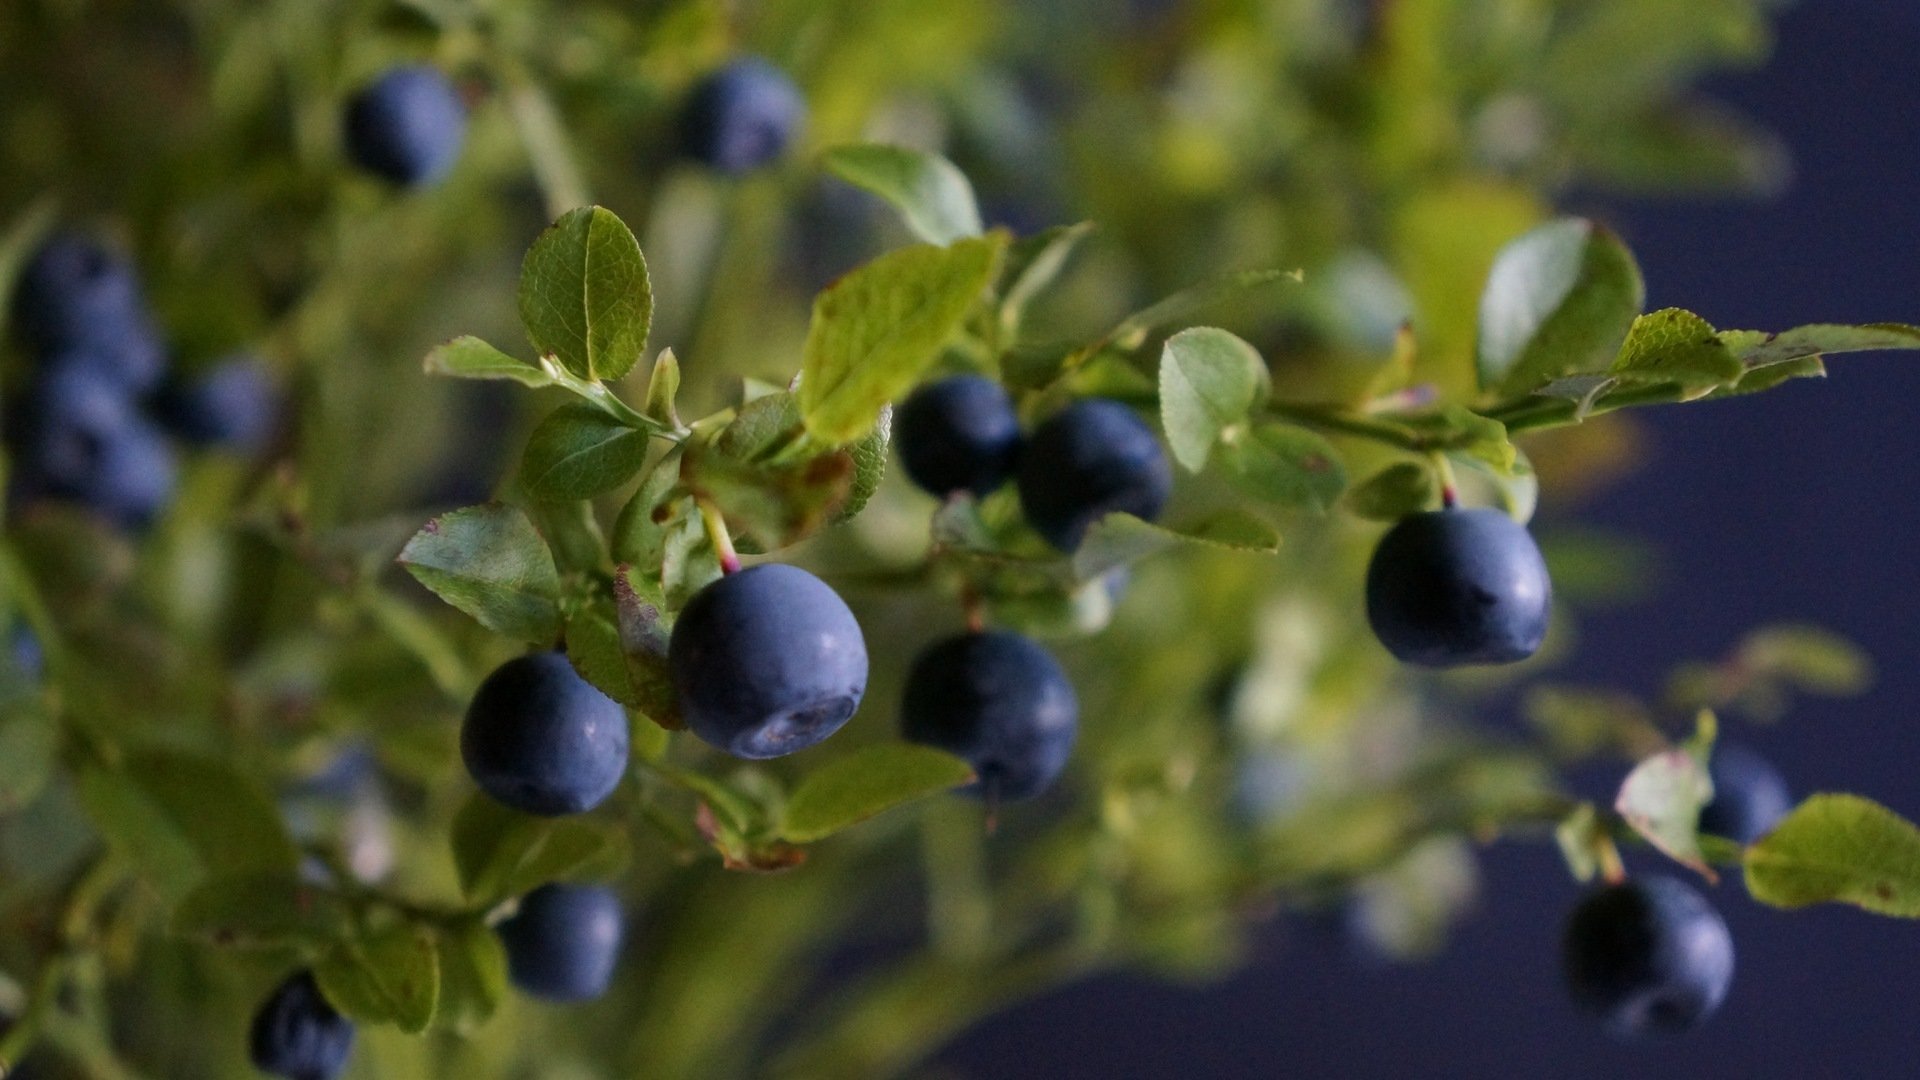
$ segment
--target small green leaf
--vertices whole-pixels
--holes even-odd
[[[1908,918],[1920,917],[1920,829],[1885,807],[1861,797],[1847,794],[1817,794],[1807,799],[1765,837],[1747,849],[1744,862],[1746,885],[1753,898],[1775,907],[1797,908],[1825,902],[1848,903],[1878,914]]]
[[[1746,331],[1730,331],[1723,335],[1747,368],[1760,368],[1818,356],[1852,352],[1920,349],[1920,327],[1895,322],[1859,325],[1812,324],[1769,335]]]
[[[623,567],[614,577],[616,596],[612,612],[601,602],[571,614],[567,627],[567,654],[578,672],[601,690],[662,728],[676,729],[682,725],[677,700],[667,668],[668,625],[654,600],[637,595],[632,567]]]
[[[561,620],[556,602],[561,587],[549,548],[519,509],[499,503],[456,510],[432,520],[408,542],[397,559],[416,579],[447,602],[498,633],[535,645],[550,645],[559,635]]]
[[[1323,436],[1298,426],[1270,422],[1258,424],[1240,438],[1227,440],[1222,446],[1221,457],[1236,485],[1253,497],[1281,507],[1325,513],[1336,503],[1346,486],[1346,470],[1337,452]]]
[[[477,337],[463,336],[438,346],[426,356],[424,370],[430,374],[477,380],[507,379],[535,389],[553,385],[552,377],[539,367],[510,356]]]
[[[440,982],[438,1006],[433,1021],[435,1026],[462,1033],[469,1033],[492,1016],[505,996],[508,982],[508,964],[504,947],[497,934],[478,918],[460,920],[437,928],[435,935]]]
[[[975,775],[969,763],[943,751],[913,744],[891,743],[865,747],[809,773],[794,791],[787,806],[782,836],[793,843],[814,842],[894,807],[971,782]]]
[[[1674,307],[1636,317],[1610,373],[1618,378],[1638,382],[1672,382],[1691,389],[1709,389],[1740,378],[1746,369],[1740,359],[1722,342],[1713,326],[1697,315]]]
[[[206,879],[179,903],[172,918],[173,933],[201,939],[217,946],[244,949],[271,949],[290,948],[315,951],[333,946],[352,932],[351,910],[336,894],[302,881],[293,873],[223,873]]]
[[[1644,281],[1630,252],[1610,232],[1583,218],[1563,218],[1538,227],[1505,247],[1496,258],[1483,293],[1479,312],[1478,369],[1482,388],[1524,393],[1565,375],[1603,371],[1614,360],[1644,302]]]
[[[929,243],[943,245],[982,233],[983,229],[973,189],[965,175],[947,159],[937,154],[880,144],[839,146],[826,152],[823,161],[826,168],[839,177],[869,191],[895,206],[916,236]]]
[[[892,410],[890,406],[883,413],[873,430],[850,448],[854,470],[850,487],[842,504],[832,514],[830,524],[839,524],[851,520],[865,507],[884,479],[889,452],[892,426]]]
[[[1228,428],[1244,423],[1250,411],[1267,397],[1271,386],[1266,362],[1252,346],[1227,331],[1205,327],[1185,330],[1166,340],[1159,369],[1161,419],[1175,458],[1191,472],[1203,469],[1214,445]]]
[[[1439,486],[1430,467],[1412,462],[1401,462],[1387,467],[1346,493],[1345,504],[1349,511],[1360,517],[1375,521],[1396,522],[1405,517],[1435,507],[1439,498]]]
[[[1579,882],[1591,881],[1600,868],[1599,852],[1601,845],[1611,842],[1604,823],[1593,803],[1582,802],[1555,827],[1555,839],[1571,875]]]
[[[1785,681],[1804,691],[1830,696],[1849,696],[1863,693],[1875,678],[1872,661],[1858,646],[1840,635],[1816,626],[1783,624],[1765,627],[1748,634],[1741,643],[1736,661],[1745,671]]]
[[[1181,530],[1174,530],[1122,513],[1109,514],[1091,525],[1071,561],[1075,576],[1083,581],[1094,581],[1113,571],[1169,549],[1190,543],[1243,552],[1269,554],[1279,550],[1280,536],[1267,522],[1243,512],[1228,511]]]
[[[1701,809],[1712,799],[1713,789],[1704,758],[1685,748],[1662,752],[1644,759],[1628,774],[1617,795],[1615,809],[1628,824],[1659,850],[1712,880],[1715,876],[1699,848],[1698,821]]]
[[[817,297],[804,350],[799,402],[807,430],[825,444],[839,446],[857,440],[874,428],[884,408],[918,381],[965,318],[992,279],[1006,243],[1004,233],[960,241],[949,247],[917,245],[886,254],[840,279]]]
[[[453,824],[453,853],[462,888],[470,904],[479,911],[553,881],[605,877],[618,872],[628,858],[625,832],[605,823],[581,817],[543,818],[522,814],[502,806],[482,794],[474,794],[458,813]]]
[[[776,465],[748,463],[721,453],[701,453],[690,447],[684,473],[695,496],[709,499],[723,511],[725,519],[742,552],[768,552],[787,547],[809,536],[832,521],[849,499],[856,469],[848,451],[834,451],[791,464]]]
[[[410,1034],[423,1033],[432,1022],[440,994],[439,948],[431,929],[402,922],[341,943],[321,958],[313,970],[317,981],[328,1001],[345,1016],[363,1023],[393,1025]]]
[[[662,350],[656,358],[648,385],[644,413],[672,431],[682,427],[677,412],[676,400],[681,381],[680,366],[673,349],[667,348]]]
[[[1229,273],[1177,292],[1127,317],[1106,336],[1104,342],[1127,352],[1139,348],[1155,329],[1182,321],[1212,305],[1282,281],[1297,284],[1304,278],[1301,272],[1269,269]]]
[[[1093,226],[1088,221],[1071,225],[1050,228],[1036,235],[1016,241],[1009,250],[1002,278],[1000,317],[1002,347],[1009,347],[1017,343],[1027,309],[1038,296],[1059,277],[1079,243],[1092,232]]]
[[[648,336],[653,304],[646,264],[635,237],[615,214],[601,207],[584,207],[567,213],[534,242],[523,264],[519,288],[519,312],[530,339],[543,356],[552,356],[567,371],[584,380],[609,381],[622,377],[639,361]]]
[[[680,487],[681,446],[676,445],[652,469],[615,521],[611,542],[612,557],[616,563],[647,567],[658,567],[664,551],[665,526],[670,514],[670,503],[676,493],[684,494]]]
[[[667,611],[677,612],[701,589],[721,576],[722,572],[713,544],[692,498],[684,498],[673,504],[675,514],[669,520],[663,536],[663,547],[660,565],[661,591]]]
[[[529,492],[543,500],[583,500],[628,483],[644,466],[650,450],[650,432],[627,426],[591,404],[577,403],[561,406],[545,418],[530,435],[523,459],[522,478]]]

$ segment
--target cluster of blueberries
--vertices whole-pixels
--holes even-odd
[[[443,179],[455,165],[465,138],[468,110],[458,90],[442,72],[428,65],[392,67],[355,93],[347,104],[344,147],[353,164],[396,185],[411,188],[429,187]],[[784,155],[805,120],[805,99],[788,76],[762,58],[744,56],[710,74],[693,89],[682,110],[679,121],[681,148],[692,159],[723,174],[742,175],[771,163]]]
[[[32,381],[10,410],[9,445],[15,466],[12,496],[25,502],[46,498],[73,501],[121,527],[138,528],[151,522],[168,504],[176,487],[177,467],[171,436],[191,445],[257,449],[271,437],[280,404],[272,379],[259,362],[243,357],[225,361],[189,381],[169,379],[166,344],[146,303],[132,262],[87,235],[61,231],[46,241],[25,264],[12,299],[11,317],[17,338],[33,362]]]

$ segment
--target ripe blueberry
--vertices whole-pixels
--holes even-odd
[[[1693,1028],[1717,1010],[1726,995],[1734,967],[1733,945],[1724,920],[1697,891],[1672,878],[1653,877],[1605,887],[1583,899],[1568,921],[1563,942],[1564,971],[1571,996],[1579,1007],[1602,1018],[1615,1032],[1626,1035],[1676,1033]]]
[[[169,388],[160,401],[160,412],[170,429],[184,439],[195,444],[249,450],[260,448],[273,435],[280,403],[274,381],[260,362],[247,358],[237,358],[223,362],[192,381]]]
[[[164,349],[144,303],[138,276],[128,261],[88,237],[75,233],[59,233],[45,243],[23,269],[13,300],[13,319],[23,343],[40,353],[81,355],[133,392],[147,392],[158,382],[165,365]]]
[[[605,993],[614,972],[623,932],[623,914],[617,894],[604,887],[549,883],[521,899],[518,912],[497,928],[507,954],[511,982],[528,995],[554,1002],[577,1002],[595,999]]]
[[[708,76],[694,89],[681,118],[681,134],[687,153],[699,162],[727,174],[740,175],[773,162],[785,152],[805,118],[806,106],[800,92],[787,75],[760,58],[748,57],[736,61]]]
[[[1709,762],[1709,772],[1714,790],[1713,798],[1701,811],[1698,826],[1701,832],[1730,839],[1744,845],[1753,843],[1767,834],[1792,808],[1792,798],[1784,778],[1772,764],[1756,752],[1740,744],[1721,742],[1713,747]]]
[[[1450,509],[1413,514],[1392,528],[1380,542],[1369,565],[1366,588],[1368,618],[1377,637],[1396,658],[1409,663],[1433,667],[1514,662],[1531,656],[1539,647],[1547,629],[1551,590],[1547,569],[1538,548],[1525,527],[1495,509]]]
[[[436,69],[422,65],[393,68],[359,91],[349,103],[345,130],[346,148],[355,165],[396,184],[416,187],[430,184],[447,175],[457,159],[464,139],[467,119],[465,107],[453,85]]]
[[[588,811],[603,802],[619,784],[628,765],[629,729],[624,709],[577,674],[563,653],[549,652],[520,657],[503,664],[484,680],[469,706],[461,732],[461,752],[468,771],[484,792],[504,805],[534,815],[555,816]]]
[[[331,1080],[343,1072],[354,1043],[355,1028],[352,1022],[339,1014],[322,996],[310,971],[300,971],[281,984],[260,1008],[252,1023],[250,1034],[250,1059],[258,1070],[292,1080]]]
[[[1019,634],[997,631],[959,635],[929,646],[914,662],[907,677],[902,713],[903,735],[910,741],[944,749],[971,761],[980,779],[965,790],[994,799],[1018,800],[1036,796],[1050,787],[1065,766],[1077,732],[1077,700],[1072,685],[1053,658],[1038,644]]]
[[[1053,545],[1066,552],[1077,548],[1087,528],[1107,513],[1126,512],[1150,521],[1157,518],[1172,490],[1171,464],[1152,430],[1129,408],[1112,400],[1086,399],[1069,406],[1041,425],[1021,452],[1017,480],[1021,504],[1028,523]]]
[[[897,419],[894,438],[907,474],[919,487],[941,498],[963,490],[982,498],[1001,485],[1013,471],[1020,444],[1018,420],[1007,394],[996,381],[977,375],[961,375],[942,379],[919,388],[904,403]]]
[[[174,491],[176,474],[172,451],[160,432],[136,411],[123,386],[101,366],[63,353],[45,368],[30,390],[21,416],[18,450],[22,491],[77,500],[99,514],[125,525],[144,525],[162,510]]]
[[[830,587],[805,570],[782,564],[760,564],[716,580],[697,593],[678,617],[669,644],[669,665],[680,706],[690,728],[707,743],[744,759],[775,758],[812,746],[836,732],[854,713],[867,686],[868,660],[863,636],[851,611]]]

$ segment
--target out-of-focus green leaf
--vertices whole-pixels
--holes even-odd
[[[171,750],[142,750],[129,755],[119,769],[92,768],[79,774],[80,799],[111,848],[134,865],[166,896],[177,900],[214,869],[223,874],[292,873],[299,857],[271,799],[252,781],[223,760]]]
[[[351,910],[334,893],[302,881],[291,872],[264,873],[223,873],[206,879],[182,900],[174,911],[172,927],[176,934],[202,939],[216,946],[247,949],[290,948],[316,950],[331,947],[351,932]]]
[[[1325,438],[1300,426],[1268,422],[1254,425],[1241,436],[1223,442],[1220,456],[1230,478],[1247,494],[1276,506],[1325,513],[1335,505],[1346,486],[1346,470],[1337,452]]]
[[[1304,279],[1301,271],[1268,270],[1233,272],[1184,289],[1127,317],[1106,336],[1106,342],[1120,349],[1129,351],[1141,347],[1153,330],[1182,321],[1212,305],[1256,289],[1283,282],[1297,284]]]
[[[424,368],[428,373],[460,378],[484,380],[501,379],[514,381],[531,388],[540,388],[553,385],[553,378],[538,366],[519,360],[474,336],[461,336],[434,348],[425,359]]]
[[[1033,236],[1017,240],[1009,250],[1004,266],[1000,315],[1001,333],[1003,348],[1017,343],[1027,309],[1038,296],[1058,279],[1078,245],[1093,231],[1092,223],[1082,222],[1073,225],[1053,227]]]
[[[455,510],[432,520],[408,542],[397,559],[416,579],[447,602],[498,633],[536,645],[552,644],[562,625],[556,601],[560,591],[558,573],[547,545],[520,510],[500,503]]]
[[[1706,753],[1712,742],[1712,714],[1703,714],[1701,744],[1657,753],[1641,761],[1627,776],[1616,798],[1615,809],[1630,826],[1668,856],[1713,880],[1715,876],[1699,848],[1698,823],[1700,811],[1713,798],[1713,786],[1707,771]]]
[[[433,1020],[435,1026],[462,1033],[470,1033],[494,1014],[507,991],[508,963],[504,947],[497,934],[479,918],[460,920],[437,928],[435,934],[440,982],[438,1004]]]
[[[1005,233],[997,233],[944,246],[918,245],[891,252],[841,278],[817,297],[803,356],[799,403],[808,432],[827,445],[841,445],[858,440],[874,428],[886,406],[918,381],[993,278],[1006,243]]]
[[[860,144],[833,148],[824,155],[823,164],[832,173],[892,203],[917,237],[929,243],[943,245],[982,233],[983,229],[972,186],[964,174],[947,159],[937,154],[883,144]]]
[[[0,702],[0,817],[17,812],[34,801],[45,788],[55,768],[59,739],[59,729],[37,693],[28,690],[6,695]]]
[[[1095,581],[1116,570],[1166,550],[1190,543],[1255,553],[1271,553],[1278,550],[1281,536],[1266,521],[1238,511],[1219,514],[1186,528],[1177,530],[1150,523],[1128,514],[1108,514],[1090,527],[1072,558],[1074,573],[1082,581]]]
[[[1482,387],[1521,394],[1566,375],[1603,371],[1613,362],[1644,300],[1644,282],[1631,253],[1609,232],[1586,219],[1563,218],[1538,227],[1505,247],[1495,261],[1482,294],[1478,328],[1478,370]]]
[[[1796,908],[1827,902],[1847,903],[1875,913],[1906,918],[1920,917],[1920,828],[1884,807],[1862,797],[1844,794],[1817,794],[1807,799],[1765,837],[1747,849],[1744,861],[1746,886],[1755,899],[1775,907]]]
[[[473,908],[479,911],[553,881],[605,877],[617,872],[627,862],[628,850],[625,832],[609,824],[583,817],[543,818],[517,813],[476,792],[460,810],[453,825],[453,855],[463,890]]]
[[[1174,457],[1191,472],[1202,470],[1214,445],[1229,428],[1242,424],[1252,409],[1266,399],[1271,386],[1265,361],[1252,346],[1229,332],[1213,328],[1193,328],[1174,335],[1164,345],[1159,370],[1161,418]]]
[[[788,800],[781,835],[793,843],[812,843],[896,806],[948,790],[971,781],[975,773],[966,761],[943,751],[913,744],[891,743],[865,747],[808,773]]]
[[[1415,513],[1433,508],[1439,501],[1439,486],[1430,467],[1412,462],[1401,462],[1389,466],[1347,492],[1345,496],[1345,507],[1358,516],[1372,520],[1394,522]]]
[[[653,304],[646,264],[636,239],[619,217],[601,207],[585,207],[567,212],[534,242],[523,263],[519,289],[519,312],[530,339],[543,356],[550,356],[577,378],[593,381],[612,381],[624,376],[639,360],[648,336]]]
[[[315,980],[330,1003],[342,1014],[360,1023],[393,1025],[410,1034],[422,1033],[432,1023],[440,995],[439,949],[431,928],[400,922],[342,942],[321,958],[314,968]]]

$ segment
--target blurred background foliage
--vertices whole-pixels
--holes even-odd
[[[40,775],[11,775],[0,827],[0,1014],[18,1015],[50,955],[69,956],[70,983],[36,1064],[51,1076],[244,1076],[244,1018],[289,964],[285,954],[220,953],[164,933],[173,898],[137,853],[168,842],[137,807],[87,788],[155,746],[217,753],[273,792],[297,837],[382,889],[427,901],[457,895],[447,833],[470,788],[453,749],[457,718],[477,679],[511,651],[390,569],[397,547],[432,512],[513,491],[511,469],[542,398],[422,376],[419,358],[456,332],[518,341],[512,291],[524,247],[560,210],[594,200],[633,223],[660,303],[651,340],[681,356],[691,416],[734,401],[743,377],[784,384],[796,368],[813,291],[907,237],[882,205],[816,167],[822,148],[881,140],[945,152],[974,180],[990,219],[1021,233],[1090,219],[1097,227],[1022,339],[1086,340],[1156,297],[1233,269],[1301,268],[1305,281],[1227,302],[1209,314],[1259,346],[1285,399],[1347,400],[1393,358],[1402,324],[1416,328],[1415,378],[1458,400],[1471,396],[1476,303],[1495,251],[1572,195],[1774,190],[1786,165],[1767,133],[1690,89],[1702,74],[1764,59],[1772,5],[1761,0],[941,0],[606,3],[516,0],[9,0],[0,6],[0,224],[60,220],[96,229],[132,251],[183,370],[246,349],[266,359],[290,389],[298,420],[265,456],[192,455],[176,505],[145,535],[121,535],[71,509],[34,505],[7,520],[8,615],[40,628],[53,677],[42,694],[9,675],[13,739],[46,743]],[[1277,560],[1195,551],[1140,567],[1118,605],[1090,595],[997,616],[1053,635],[1083,698],[1083,737],[1064,788],[983,836],[978,806],[942,799],[819,844],[804,867],[769,877],[728,871],[694,834],[688,796],[642,776],[602,814],[630,825],[631,941],[613,994],[566,1013],[511,998],[488,1024],[421,1037],[368,1029],[351,1076],[882,1076],[908,1071],[968,1022],[1021,996],[1117,964],[1200,978],[1233,964],[1247,923],[1283,910],[1342,911],[1383,951],[1411,957],[1434,947],[1475,886],[1473,844],[1516,829],[1549,839],[1565,759],[1634,754],[1641,705],[1531,694],[1536,729],[1485,723],[1512,683],[1574,656],[1578,612],[1649,586],[1645,552],[1570,521],[1579,498],[1639,461],[1632,425],[1617,417],[1529,439],[1543,513],[1537,527],[1564,601],[1544,656],[1512,673],[1409,679],[1365,630],[1358,583],[1376,526],[1343,515],[1292,530]],[[890,478],[868,511],[800,554],[854,601],[876,656],[867,703],[836,747],[891,738],[902,669],[918,645],[961,622],[951,599],[896,584],[926,549],[931,500]],[[455,76],[473,116],[461,164],[439,189],[400,195],[345,166],[340,148],[343,101],[374,74],[399,60],[427,60]],[[729,181],[676,155],[676,110],[698,77],[741,52],[764,54],[797,79],[811,107],[803,144],[779,169]],[[655,751],[757,792],[793,765],[739,769],[678,736]],[[1341,443],[1356,476],[1390,460],[1376,445]],[[10,354],[3,387],[19,387],[26,360]],[[1676,698],[1700,692],[1696,666],[1676,681]]]

